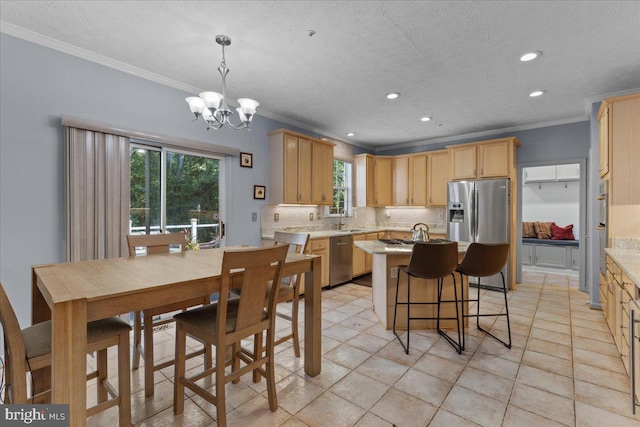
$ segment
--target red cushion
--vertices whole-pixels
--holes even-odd
[[[573,223],[565,227],[560,227],[554,224],[551,224],[551,228],[552,240],[576,240],[572,231],[573,227]]]

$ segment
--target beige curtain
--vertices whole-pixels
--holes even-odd
[[[79,261],[123,256],[127,254],[126,235],[129,229],[129,201],[130,188],[129,149],[130,143],[129,138],[121,136],[70,127],[66,127],[66,261]]]

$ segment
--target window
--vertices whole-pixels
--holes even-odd
[[[352,164],[338,160],[334,160],[333,165],[333,184],[334,188],[333,193],[333,205],[329,209],[329,216],[350,216],[352,202],[351,204],[352,193],[351,189],[352,183]]]
[[[221,158],[131,143],[130,156],[131,163],[130,212],[130,232],[150,234],[164,231],[173,232],[185,231],[189,240],[188,246],[202,248],[221,247],[223,221],[222,215],[221,184],[223,162]]]

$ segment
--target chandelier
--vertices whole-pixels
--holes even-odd
[[[201,92],[198,97],[192,96],[185,99],[196,118],[194,121],[201,121],[207,124],[207,130],[212,128],[216,130],[222,128],[225,124],[236,130],[248,128],[259,104],[257,101],[247,98],[241,98],[237,100],[240,105],[236,110],[241,121],[241,123],[235,125],[229,120],[233,113],[229,108],[227,103],[226,86],[226,76],[229,71],[225,62],[224,47],[231,45],[231,39],[223,35],[216,35],[216,43],[222,46],[222,60],[218,70],[222,78],[222,94],[210,91]]]

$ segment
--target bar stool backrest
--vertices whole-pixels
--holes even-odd
[[[432,243],[425,242],[423,243],[415,243],[413,249],[407,270],[413,276],[428,279],[433,279],[443,277],[455,271],[458,261],[458,246],[457,242]]]
[[[508,259],[509,247],[509,243],[471,243],[467,250],[464,258],[457,270],[469,276],[480,277],[485,277],[492,276],[499,273],[504,267]]]

